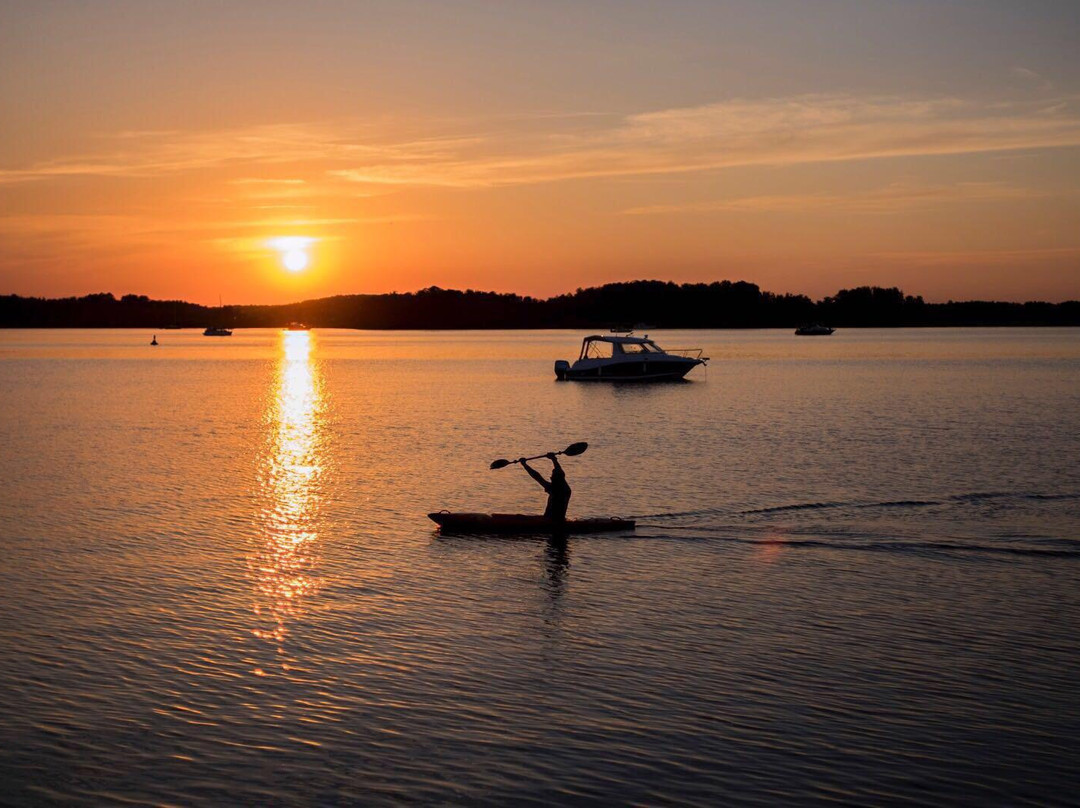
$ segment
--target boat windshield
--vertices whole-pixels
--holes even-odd
[[[613,354],[611,343],[595,340],[586,343],[582,358],[591,359],[599,359],[610,358]]]
[[[654,343],[647,342],[645,343],[625,343],[620,345],[621,352],[625,354],[663,353]]]

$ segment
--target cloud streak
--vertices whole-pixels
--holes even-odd
[[[62,157],[32,165],[0,170],[0,182],[9,184],[89,176],[140,178],[216,169],[243,170],[240,184],[288,187],[312,179],[342,183],[401,187],[420,186],[472,189],[590,179],[707,172],[742,166],[771,166],[1080,146],[1080,116],[1072,97],[1023,102],[990,102],[945,98],[862,97],[835,94],[752,100],[734,100],[693,107],[653,111],[616,118],[604,116],[574,120],[571,129],[564,118],[490,119],[469,125],[442,121],[428,124],[437,133],[405,138],[395,137],[393,121],[370,125],[344,121],[252,127],[229,131],[189,133],[165,132],[123,133],[106,152]],[[288,166],[290,180],[263,179],[258,172]],[[422,121],[407,126],[413,133],[425,129]]]
[[[325,164],[373,163],[390,165],[444,159],[463,146],[473,142],[471,138],[434,138],[393,142],[358,125],[338,122],[268,125],[209,132],[125,132],[115,136],[114,149],[90,154],[60,157],[19,168],[0,169],[0,183],[15,183],[75,177],[153,178],[173,174],[214,169],[293,166],[317,171]],[[239,178],[239,184],[301,185],[305,178],[293,177],[283,182],[267,178],[247,176]]]
[[[894,183],[882,188],[846,194],[803,194],[755,196],[675,205],[659,205],[635,207],[622,211],[623,215],[653,215],[725,212],[748,213],[829,213],[884,215],[919,210],[928,210],[951,204],[1009,201],[1043,198],[1048,194],[1033,189],[991,182],[970,182],[951,185],[924,185],[909,183]]]
[[[1064,247],[1016,249],[934,251],[896,251],[875,253],[870,256],[875,259],[894,262],[906,266],[939,267],[946,268],[960,266],[1014,266],[1037,262],[1065,262],[1074,267],[1074,263],[1080,256],[1080,246],[1066,246]]]

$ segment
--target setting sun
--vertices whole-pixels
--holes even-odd
[[[309,260],[307,254],[301,250],[297,249],[285,253],[282,258],[283,263],[286,269],[297,273],[307,267]]]
[[[310,260],[307,250],[314,242],[315,238],[291,236],[272,239],[267,244],[280,253],[282,264],[289,272],[300,272],[308,267]]]

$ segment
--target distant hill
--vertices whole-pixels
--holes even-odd
[[[724,281],[705,284],[679,284],[657,281],[635,281],[588,288],[544,300],[512,294],[427,288],[414,293],[336,296],[277,306],[242,305],[214,308],[181,301],[152,300],[145,296],[102,293],[76,298],[50,299],[0,295],[0,328],[69,328],[132,327],[161,329],[171,325],[196,328],[215,323],[232,327],[279,327],[296,320],[312,326],[370,329],[472,329],[605,328],[615,324],[646,323],[655,328],[793,328],[802,323],[821,322],[837,327],[957,326],[1080,326],[1080,301],[1020,303],[983,301],[927,303],[896,288],[864,287],[843,290],[816,302],[805,296],[764,292],[754,283]]]

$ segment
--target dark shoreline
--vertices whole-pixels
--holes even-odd
[[[303,322],[310,326],[381,330],[507,330],[607,328],[616,325],[646,324],[652,328],[748,329],[757,328],[792,328],[815,321],[842,328],[875,327],[1027,327],[1080,326],[1080,301],[1046,302],[953,301],[930,304],[897,288],[865,287],[843,290],[815,302],[804,295],[772,294],[751,283],[723,281],[706,284],[679,284],[656,281],[637,281],[593,287],[546,299],[491,292],[445,290],[434,286],[414,293],[336,296],[276,306],[254,305],[208,307],[182,301],[153,300],[141,295],[126,295],[119,299],[108,293],[57,299],[0,295],[0,328],[202,328],[210,324],[232,327],[281,327],[291,322]]]

